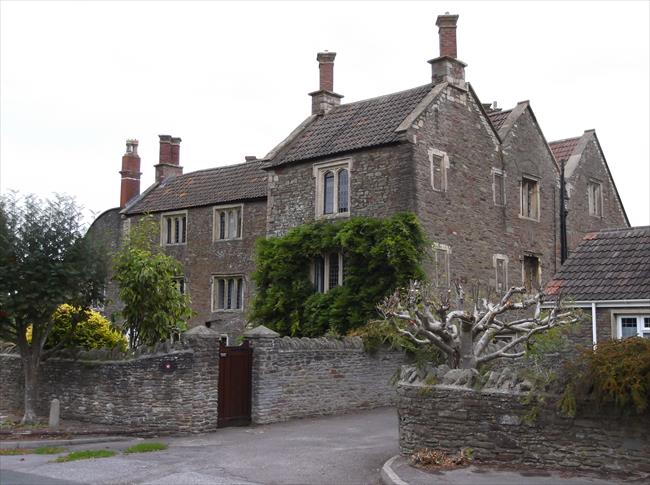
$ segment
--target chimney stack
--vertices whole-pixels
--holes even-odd
[[[126,151],[122,158],[122,168],[120,172],[121,177],[120,208],[124,208],[129,201],[140,194],[140,158],[137,152],[138,144],[138,140],[132,139],[126,140]]]
[[[463,89],[466,88],[464,68],[466,64],[457,59],[457,42],[456,31],[459,15],[450,15],[448,12],[437,17],[436,25],[438,26],[440,57],[428,61],[432,67],[432,82],[435,83],[447,82]]]
[[[308,94],[312,97],[312,115],[321,114],[325,114],[334,107],[340,105],[340,101],[343,96],[334,92],[334,85],[333,81],[334,71],[334,60],[336,56],[335,52],[324,51],[317,54],[317,60],[319,63],[319,90]]]
[[[153,167],[155,167],[155,174],[156,182],[161,182],[168,178],[177,176],[183,174],[183,168],[179,165],[180,161],[180,146],[181,138],[175,137],[168,135],[159,135],[160,144],[159,157],[159,163]]]

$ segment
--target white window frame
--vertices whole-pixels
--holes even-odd
[[[644,319],[650,318],[650,313],[633,313],[629,314],[616,314],[616,323],[617,339],[622,339],[622,318],[636,318],[637,328],[637,337],[644,337],[644,333],[650,336],[650,327],[645,327]]]
[[[508,289],[508,267],[509,259],[507,255],[503,254],[493,254],[493,265],[495,272],[495,290],[497,294],[501,294],[505,293]],[[497,264],[499,260],[503,261],[504,271],[504,277],[503,288],[501,292],[499,292],[498,283],[499,285],[499,277],[498,266]]]
[[[244,212],[244,204],[233,204],[231,205],[222,205],[213,207],[213,225],[212,238],[213,242],[221,242],[237,240],[243,240]],[[240,235],[238,237],[230,238],[220,238],[220,226],[219,213],[223,211],[229,211],[234,209],[239,209],[239,215],[238,222],[240,226],[237,231]]]
[[[189,223],[188,211],[187,210],[183,211],[176,211],[172,212],[162,213],[160,217],[160,236],[161,246],[179,246],[187,244],[187,239]],[[185,241],[167,243],[167,219],[171,217],[178,217],[176,216],[185,217]],[[172,222],[172,231],[175,225]]]
[[[243,274],[213,274],[211,277],[211,312],[214,313],[218,312],[239,313],[243,312],[245,307],[246,280]],[[218,284],[216,284],[217,280],[225,280],[227,286],[227,281],[231,279],[237,280],[241,279],[241,308],[218,308],[217,302]],[[236,299],[240,287],[236,287],[234,293]]]
[[[448,188],[448,179],[447,172],[449,168],[449,158],[447,153],[430,147],[427,152],[428,154],[430,165],[430,181],[432,189],[437,192],[446,192]],[[435,174],[434,166],[436,162],[440,164],[440,187],[436,189],[434,173]]]
[[[316,198],[315,205],[315,215],[316,219],[350,217],[352,210],[351,195],[352,179],[352,160],[348,158],[341,159],[318,163],[313,164],[313,176],[315,179],[315,194]],[[324,175],[328,172],[332,172],[334,176],[333,205],[333,210],[331,214],[324,214]],[[348,210],[345,212],[339,212],[339,174],[342,169],[346,169],[348,174]]]
[[[526,282],[525,259],[527,257],[537,258],[537,276],[536,280],[537,286],[537,290],[541,291],[542,271],[542,261],[540,255],[538,254],[528,252],[524,254],[521,258],[521,276],[522,286],[526,287]],[[531,288],[531,292],[535,292],[536,288]]]
[[[330,256],[333,254],[338,254],[339,273],[338,274],[338,286],[342,286],[344,278],[344,267],[343,265],[344,261],[343,254],[339,252],[332,252],[320,255],[324,261],[323,269],[324,273],[324,286],[323,293],[327,293],[331,289],[330,284]],[[315,261],[312,262],[310,269],[310,279],[315,288],[316,286],[316,280]]]
[[[589,215],[593,217],[599,218],[603,218],[603,195],[602,182],[598,180],[594,179],[589,179],[587,186],[588,207]],[[596,190],[597,194],[593,193],[592,189]],[[596,202],[597,206],[593,203]]]
[[[494,206],[501,207],[506,207],[506,174],[505,170],[499,169],[493,167],[491,171],[492,179],[493,202]],[[502,177],[502,191],[501,196],[502,202],[501,204],[497,203],[497,190],[496,177],[498,176]]]
[[[433,255],[435,268],[435,286],[439,288],[449,288],[451,280],[450,267],[451,251],[452,253],[450,245],[435,243],[432,246],[434,253]],[[443,251],[447,253],[446,262],[446,267],[447,280],[445,285],[441,285],[439,279],[439,274],[437,256],[437,251]]]
[[[541,188],[540,180],[538,177],[530,175],[522,175],[520,183],[520,210],[519,217],[523,219],[539,222],[540,218],[541,210],[540,202],[541,202],[540,196]],[[524,181],[530,181],[536,183],[536,192],[535,196],[536,200],[536,206],[537,210],[534,218],[524,214]]]

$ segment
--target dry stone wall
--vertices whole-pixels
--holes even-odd
[[[407,359],[402,352],[380,351],[373,355],[365,352],[360,338],[271,338],[250,339],[254,348],[252,418],[255,423],[267,423],[308,416],[340,413],[358,409],[366,409],[394,404],[396,397],[395,387],[391,383],[400,367]]]
[[[470,388],[451,385],[426,385],[421,382],[401,381],[398,386],[399,439],[401,454],[408,454],[420,448],[436,448],[456,453],[463,448],[472,448],[475,460],[537,466],[562,467],[594,472],[616,472],[640,476],[650,476],[650,437],[647,432],[648,417],[624,417],[602,414],[592,411],[575,418],[561,417],[554,409],[540,408],[534,416],[530,404],[525,403],[526,393],[494,389],[477,391]]]

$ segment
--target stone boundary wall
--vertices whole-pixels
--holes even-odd
[[[650,472],[650,436],[647,431],[648,416],[624,417],[594,413],[579,415],[576,419],[559,416],[553,409],[540,409],[536,419],[527,419],[532,407],[523,403],[525,393],[490,391],[477,391],[466,388],[440,385],[428,386],[421,383],[409,384],[402,380],[398,386],[399,439],[401,454],[409,454],[420,448],[436,448],[457,454],[461,448],[472,448],[475,460],[537,466],[562,467],[594,472],[614,472],[649,476]]]
[[[39,399],[36,412],[47,416],[50,401],[55,398],[61,400],[61,418],[111,425],[130,426],[142,430],[173,432],[192,432],[215,430],[217,425],[219,346],[219,335],[187,336],[185,342],[167,351],[140,355],[123,360],[87,360],[49,359],[42,364],[39,382]],[[22,363],[16,354],[0,354],[0,387],[1,397],[0,412],[14,411],[22,408],[23,396]],[[171,364],[171,372],[164,368]]]
[[[361,338],[279,338],[271,332],[271,336],[263,337],[247,335],[254,349],[253,366],[252,420],[256,423],[268,423],[309,416],[333,414],[394,404],[397,396],[395,386],[390,383],[402,365],[408,361],[402,352],[380,351],[373,355],[365,352]]]

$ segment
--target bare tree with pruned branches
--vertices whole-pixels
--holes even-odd
[[[562,310],[559,298],[552,307],[542,311],[543,294],[529,295],[524,287],[511,287],[497,303],[491,303],[485,298],[479,298],[477,291],[471,301],[466,304],[463,287],[459,284],[455,285],[455,300],[452,305],[452,292],[448,291],[441,301],[437,301],[431,288],[419,282],[411,282],[407,289],[398,289],[378,306],[379,312],[387,319],[393,322],[399,332],[418,344],[432,344],[446,355],[449,367],[467,369],[474,368],[498,358],[516,358],[525,355],[520,346],[535,335],[561,325],[566,325],[577,322],[578,318],[573,312]],[[496,336],[512,336],[509,341],[500,346],[490,345]],[[508,315],[513,316],[511,320],[506,319]]]

